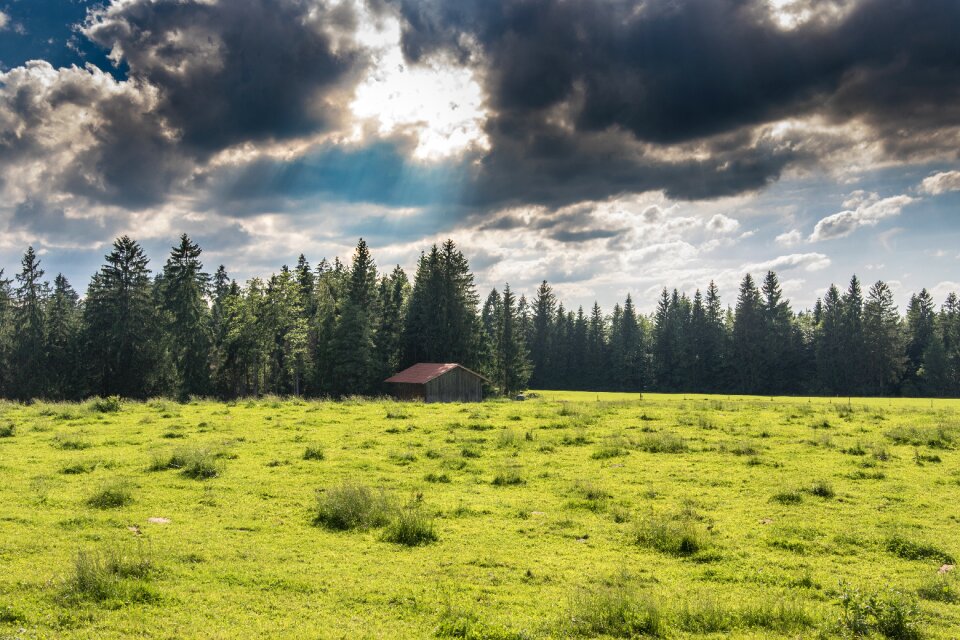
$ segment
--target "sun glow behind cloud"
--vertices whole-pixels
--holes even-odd
[[[416,65],[406,64],[400,46],[400,25],[394,17],[385,17],[377,21],[365,19],[357,35],[357,40],[374,51],[375,65],[368,75],[359,85],[349,108],[357,121],[354,128],[354,136],[362,138],[364,123],[374,123],[378,134],[384,136],[399,133],[412,133],[419,141],[412,156],[421,161],[434,161],[457,155],[471,148],[486,149],[489,145],[482,126],[487,117],[482,90],[472,69],[451,64],[441,60],[432,60]]]

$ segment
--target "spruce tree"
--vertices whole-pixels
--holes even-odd
[[[863,309],[863,327],[864,341],[863,368],[862,375],[866,391],[871,394],[882,395],[893,393],[900,381],[905,363],[902,339],[901,322],[897,308],[893,300],[893,293],[885,282],[879,281],[870,288]]]
[[[399,368],[403,330],[403,320],[406,302],[410,288],[408,277],[398,264],[389,276],[384,276],[380,281],[378,294],[381,307],[380,322],[375,335],[375,355],[377,364],[376,385],[383,390],[382,381],[397,372]]]
[[[508,284],[504,288],[501,305],[499,329],[495,337],[496,353],[496,375],[494,379],[504,394],[511,395],[526,388],[530,373],[530,366],[525,337],[521,333],[520,325],[518,323],[518,303]]]
[[[49,287],[42,279],[44,272],[40,267],[40,262],[32,246],[26,250],[21,262],[22,268],[16,277],[18,285],[15,291],[15,305],[13,334],[12,367],[15,373],[15,378],[12,382],[13,396],[23,401],[44,396],[47,390],[46,333],[45,305],[49,292]]]
[[[160,336],[148,267],[149,260],[140,245],[128,236],[122,236],[114,242],[110,253],[105,256],[106,262],[92,280],[88,289],[84,310],[86,332],[85,349],[90,367],[91,391],[102,396],[117,395],[138,398],[169,392],[162,384]]]
[[[11,359],[13,332],[13,317],[14,305],[10,279],[4,277],[4,269],[0,268],[0,397],[12,397],[12,383],[15,377]]]
[[[792,390],[793,375],[796,371],[796,360],[793,353],[793,314],[788,301],[783,300],[779,280],[773,271],[767,271],[762,287],[763,301],[762,305],[763,327],[761,386],[750,391],[776,394],[780,394]]]
[[[82,397],[86,390],[84,383],[81,337],[82,324],[79,296],[67,280],[62,274],[58,274],[54,281],[53,292],[47,303],[46,316],[46,343],[45,347],[48,371],[47,381],[49,396],[60,399],[76,400]]]
[[[816,345],[815,349],[818,375],[818,385],[823,393],[839,394],[844,392],[844,369],[843,350],[844,346],[843,331],[843,307],[840,291],[835,285],[831,285],[821,303],[818,313],[820,319],[816,331]]]
[[[733,328],[732,343],[732,362],[736,377],[735,382],[737,390],[743,393],[752,393],[761,388],[765,371],[763,302],[760,293],[751,275],[746,273],[741,283],[737,303]]]
[[[373,392],[378,371],[374,357],[374,333],[378,317],[370,310],[375,309],[376,287],[376,268],[365,241],[361,238],[358,243],[353,258],[345,300],[332,338],[334,389],[338,395],[365,394]]]
[[[533,305],[532,334],[530,342],[530,353],[533,369],[530,383],[533,388],[550,388],[553,382],[554,364],[552,357],[557,355],[554,343],[555,333],[556,298],[547,281],[543,280],[537,290]]]
[[[210,276],[204,272],[200,257],[203,250],[185,234],[181,234],[179,245],[174,246],[164,267],[159,289],[165,324],[165,334],[168,340],[177,376],[178,393],[181,398],[209,393],[210,355],[213,338],[210,313],[207,301]]]

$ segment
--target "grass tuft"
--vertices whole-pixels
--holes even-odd
[[[383,491],[375,491],[367,486],[345,480],[341,485],[317,493],[317,503],[314,524],[333,530],[345,531],[355,529],[366,529],[384,526],[388,523],[394,510],[392,503]]]
[[[580,589],[571,597],[563,636],[586,637],[606,636],[617,638],[632,638],[640,636],[662,637],[666,631],[664,615],[659,604],[655,602],[651,596],[639,593],[636,589],[623,584],[605,585],[591,589]]]
[[[685,440],[675,434],[658,432],[644,435],[637,443],[637,448],[648,453],[669,453],[673,454],[686,452],[689,448]]]
[[[112,480],[99,487],[86,501],[87,505],[95,508],[104,509],[118,508],[127,506],[134,501],[130,485],[126,480]]]
[[[317,445],[311,445],[306,447],[302,457],[305,460],[321,461],[325,459],[325,454],[323,448]]]
[[[952,564],[954,560],[952,555],[934,544],[925,541],[910,538],[907,533],[901,531],[893,534],[885,541],[885,550],[901,558],[908,560],[935,560],[942,563]]]
[[[166,456],[155,456],[148,470],[157,471],[172,469],[180,470],[182,476],[195,479],[207,479],[214,478],[220,475],[222,471],[218,453],[208,448],[198,447],[184,447],[178,449]]]
[[[122,407],[122,399],[118,396],[115,395],[104,398],[94,398],[87,402],[87,406],[90,411],[101,413],[116,413],[121,411]]]
[[[60,596],[67,602],[90,601],[102,604],[107,604],[114,609],[127,604],[149,602],[155,600],[157,596],[146,582],[156,573],[156,568],[150,557],[145,553],[142,545],[138,545],[136,552],[125,553],[114,548],[104,551],[78,551],[74,558],[70,573],[64,580]]]
[[[433,518],[425,512],[420,500],[414,500],[397,512],[384,531],[383,539],[388,542],[412,547],[426,545],[439,539],[435,531]]]
[[[653,514],[637,522],[634,533],[634,542],[643,547],[651,548],[666,554],[682,557],[691,556],[705,549],[709,543],[707,534],[695,519],[689,515],[681,513],[671,516]]]
[[[922,636],[920,625],[920,611],[915,599],[904,592],[892,588],[872,593],[865,593],[841,584],[840,601],[842,611],[840,622],[841,631],[856,638],[869,637],[875,634],[893,640],[919,640]]]

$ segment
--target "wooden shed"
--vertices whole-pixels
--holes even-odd
[[[483,383],[490,381],[483,376],[456,363],[418,363],[396,374],[384,381],[392,385],[394,396],[400,400],[421,400],[427,402],[480,402],[483,398]]]

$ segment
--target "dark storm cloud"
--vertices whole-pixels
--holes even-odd
[[[412,62],[440,53],[481,67],[494,117],[486,125],[492,144],[473,196],[477,204],[516,200],[555,204],[661,187],[676,198],[707,198],[760,188],[776,178],[791,163],[815,160],[815,139],[805,149],[756,143],[746,131],[783,118],[819,114],[838,124],[856,119],[871,126],[890,154],[899,156],[951,150],[955,136],[937,136],[944,129],[955,130],[960,121],[960,4],[954,0],[864,0],[843,10],[839,17],[809,20],[790,30],[777,25],[767,3],[760,0],[714,0],[565,2],[556,0],[377,0],[373,6],[395,8],[403,20],[402,49]],[[631,141],[661,146],[703,141],[711,152],[708,160],[661,160],[637,151]],[[567,109],[569,123],[556,125],[556,109]]]
[[[128,76],[157,88],[160,94],[156,114],[178,131],[182,145],[204,151],[216,151],[239,142],[288,138],[324,130],[338,118],[338,108],[326,102],[326,94],[360,69],[365,61],[360,52],[330,34],[354,28],[352,13],[343,7],[333,9],[305,0],[232,0],[217,2],[133,2],[112,6],[88,19],[84,32],[91,40],[105,48],[118,50],[129,69]]]
[[[318,0],[234,0],[213,3],[194,0],[159,2],[138,0],[111,4],[91,12],[82,30],[87,39],[107,50],[126,72],[124,81],[96,68],[63,67],[56,70],[46,61],[34,61],[10,71],[0,86],[0,167],[24,167],[33,162],[33,190],[57,191],[98,203],[138,210],[159,204],[183,191],[184,181],[219,152],[241,144],[290,139],[321,133],[339,124],[345,107],[343,91],[355,83],[368,61],[350,36],[355,26],[353,13],[344,5],[328,7]]]

